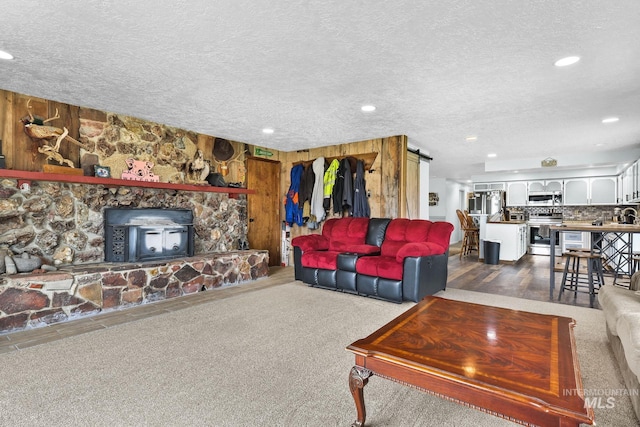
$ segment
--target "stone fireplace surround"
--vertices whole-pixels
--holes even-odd
[[[238,241],[246,238],[246,196],[231,198],[228,194],[131,187],[108,188],[103,185],[32,181],[29,192],[20,191],[16,179],[0,179],[0,247],[17,256],[26,252],[52,266],[59,251],[73,254],[73,262],[60,264],[55,272],[36,271],[14,275],[0,274],[0,334],[31,327],[35,327],[105,310],[125,307],[247,281],[268,275],[268,252],[261,250],[236,251]],[[190,208],[194,214],[195,256],[187,258],[131,264],[104,263],[103,211],[104,207]]]

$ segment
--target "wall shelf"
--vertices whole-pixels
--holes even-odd
[[[196,192],[207,192],[226,193],[235,198],[238,194],[254,194],[256,191],[244,188],[224,187],[215,187],[207,185],[199,185],[159,182],[138,181],[126,180],[111,178],[102,178],[90,176],[74,175],[16,170],[0,169],[0,178],[7,178],[16,179],[22,181],[38,181],[61,182],[96,185],[103,185],[106,187],[138,187],[187,191]]]

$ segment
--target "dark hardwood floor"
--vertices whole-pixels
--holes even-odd
[[[497,265],[491,265],[479,262],[477,252],[473,252],[471,255],[460,258],[458,254],[454,254],[449,257],[447,288],[453,288],[500,295],[509,296],[533,300],[559,303],[585,307],[589,307],[589,294],[578,292],[575,300],[572,292],[565,291],[561,300],[557,300],[562,276],[562,272],[555,271],[555,288],[553,299],[550,299],[549,290],[549,257],[540,255],[526,255],[514,264],[501,263]],[[605,275],[605,283],[612,283],[612,277]],[[600,308],[596,299],[593,308]]]

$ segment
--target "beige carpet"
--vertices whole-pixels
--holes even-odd
[[[344,349],[348,344],[369,334],[413,305],[409,302],[401,305],[314,288],[296,282],[231,297],[182,310],[0,355],[0,426],[348,426],[355,418],[355,409],[348,387],[348,375],[354,356]],[[365,390],[368,426],[432,426],[489,427],[513,425],[509,422],[373,376]],[[607,344],[603,314],[598,310],[524,300],[452,289],[439,294],[449,298],[574,317],[577,321],[576,336],[585,389],[612,390],[624,388]],[[628,397],[618,397],[613,408],[595,409],[598,426],[633,426],[636,422]]]

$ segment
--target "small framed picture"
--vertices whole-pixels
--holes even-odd
[[[96,177],[107,178],[111,178],[110,167],[106,166],[94,165],[94,176]]]

